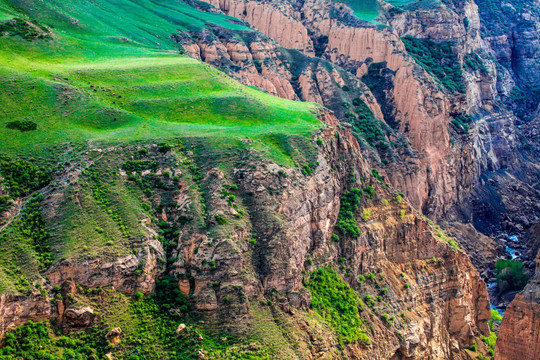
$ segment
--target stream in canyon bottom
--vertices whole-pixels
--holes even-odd
[[[486,283],[490,297],[491,309],[497,310],[501,316],[504,316],[505,310],[510,301],[505,301],[499,296],[502,294],[497,294],[497,282],[494,280]],[[521,254],[520,250],[513,246],[519,246],[519,239],[517,235],[510,235],[505,245],[505,250],[508,256],[502,258],[508,258],[512,260],[521,260]],[[515,291],[507,294],[512,294],[511,299],[520,291]]]

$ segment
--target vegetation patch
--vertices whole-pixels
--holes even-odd
[[[27,120],[17,120],[15,121],[11,121],[6,123],[6,128],[18,130],[22,132],[32,131],[37,129],[37,125],[35,122]]]
[[[30,162],[21,159],[11,160],[4,156],[3,158],[0,154],[0,174],[2,175],[4,184],[6,185],[11,195],[15,197],[24,196],[47,185],[51,179],[50,173],[42,169]]]
[[[375,117],[367,105],[359,98],[354,98],[352,104],[354,113],[350,111],[346,112],[346,117],[353,127],[353,132],[357,137],[364,138],[368,144],[377,149],[383,151],[389,148],[389,144],[386,137],[385,130],[385,125]]]
[[[472,122],[472,117],[469,115],[465,114],[461,114],[456,116],[451,120],[451,123],[456,130],[461,132],[465,134],[469,134],[469,126]]]
[[[447,41],[438,43],[428,39],[421,39],[415,38],[407,34],[402,40],[409,55],[429,73],[445,88],[451,92],[465,93],[465,87],[462,73],[462,69],[457,57],[452,50],[455,42]]]
[[[475,52],[467,53],[464,57],[464,63],[467,68],[472,71],[477,71],[479,70],[487,74],[488,70],[485,66],[482,60]]]
[[[18,230],[22,241],[29,241],[33,245],[42,269],[43,270],[47,269],[53,262],[53,257],[51,253],[51,249],[48,243],[50,235],[46,228],[45,223],[41,214],[40,203],[43,199],[43,194],[38,194],[31,197],[24,208],[21,212],[20,219],[18,223]]]
[[[357,188],[353,188],[350,190],[344,192],[341,198],[341,205],[337,223],[336,228],[344,235],[348,234],[355,238],[361,235],[362,233],[356,222],[355,217],[355,213],[358,208],[362,194],[362,190]]]
[[[497,283],[498,288],[502,291],[516,290],[520,290],[524,288],[527,283],[529,276],[524,266],[523,262],[516,260],[507,260],[499,259],[495,266],[495,272]]]
[[[335,271],[329,268],[323,268],[315,271],[310,274],[310,278],[306,285],[311,292],[312,296],[312,305],[315,310],[331,327],[336,332],[337,338],[341,346],[359,341],[369,344],[369,338],[364,329],[364,325],[360,315],[360,311],[364,305],[359,297],[355,292]]]
[[[495,324],[500,325],[502,321],[502,317],[497,310],[492,308],[491,311],[491,317],[488,321],[488,325],[489,325],[491,331],[493,331],[495,327]]]
[[[42,40],[51,38],[51,36],[47,33],[39,26],[35,24],[30,23],[24,20],[18,18],[16,19],[10,19],[0,23],[0,36],[19,36],[27,41]]]

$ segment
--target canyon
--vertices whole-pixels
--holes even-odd
[[[96,357],[127,358],[131,354],[153,358],[242,358],[321,359],[535,359],[540,350],[540,200],[539,127],[540,2],[524,8],[519,0],[493,5],[488,1],[447,0],[431,4],[379,2],[375,21],[362,20],[352,5],[331,0],[190,0],[181,3],[206,21],[203,27],[189,26],[167,35],[181,54],[220,70],[213,75],[227,83],[237,81],[251,88],[237,94],[258,90],[282,99],[316,103],[311,111],[318,120],[317,128],[306,137],[294,133],[293,124],[282,124],[257,138],[245,135],[222,144],[208,130],[167,140],[157,137],[114,146],[88,140],[82,152],[68,146],[55,162],[62,164],[47,183],[34,189],[45,197],[40,203],[43,223],[50,229],[51,265],[33,273],[26,288],[16,281],[0,294],[0,335],[9,334],[27,323],[54,320],[54,327],[67,337],[93,330],[108,341],[108,347],[96,346]],[[143,355],[135,344],[136,332],[110,310],[115,302],[138,309],[133,318],[146,316],[136,305],[163,291],[163,279],[173,284],[180,302],[166,307],[176,329],[166,330],[185,352],[176,354],[177,349]],[[507,294],[485,284],[495,284],[497,259],[519,259],[532,276],[523,290]],[[76,232],[108,241],[94,250],[91,240],[68,241]],[[7,231],[22,211],[12,208],[0,217]],[[171,90],[182,92],[194,85],[176,81],[164,82]],[[181,116],[201,100],[197,97],[174,108]],[[490,308],[506,309],[501,324],[494,325]],[[70,79],[54,76],[69,98],[80,96],[68,91]],[[120,91],[95,84],[85,78],[85,86],[109,93]],[[351,313],[356,325],[343,326],[341,316]],[[84,29],[86,18],[72,19],[68,25]],[[16,197],[25,207],[32,201],[30,195]],[[233,107],[220,103],[216,117]],[[147,105],[139,100],[128,111],[143,109]],[[10,187],[2,182],[0,195],[9,194]],[[251,100],[248,105],[266,112],[262,105]],[[40,12],[25,11],[39,21]],[[114,40],[132,45],[131,40],[118,37]],[[115,94],[115,103],[130,101]],[[345,298],[356,305],[340,307]],[[222,347],[207,344],[215,337]],[[2,269],[0,280],[12,275]],[[139,83],[121,72],[120,78]],[[96,224],[89,233],[84,223]],[[159,47],[166,41],[156,34]],[[316,281],[327,279],[324,287]]]

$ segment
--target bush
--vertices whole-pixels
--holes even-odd
[[[168,144],[163,142],[158,144],[158,151],[162,153],[166,153],[170,151],[172,149],[171,145]]]
[[[2,196],[0,196],[0,213],[1,213],[7,210],[11,207],[12,202],[9,197],[10,196],[4,195]]]
[[[487,73],[488,71],[484,64],[482,60],[475,52],[471,52],[471,53],[466,54],[464,58],[464,63],[469,70],[475,71],[480,70],[484,73]]]
[[[227,220],[223,216],[216,214],[214,217],[217,223],[221,225],[223,225],[227,224]]]
[[[348,343],[354,343],[359,340],[367,344],[369,343],[369,339],[364,330],[364,324],[360,317],[359,309],[363,308],[363,303],[355,292],[350,287],[334,270],[327,268],[322,268],[311,273],[307,286],[312,295],[312,306],[317,313],[325,320],[336,333],[338,342],[343,346]]]
[[[468,124],[472,123],[472,119],[470,115],[458,115],[451,120],[451,124],[456,128],[456,130],[460,131],[466,134],[469,134],[469,126]]]
[[[465,93],[465,87],[462,73],[462,69],[456,55],[453,53],[452,49],[454,42],[448,41],[437,43],[431,40],[421,39],[415,38],[407,34],[402,40],[409,55],[439,82],[443,87],[452,92]]]
[[[361,235],[361,231],[358,226],[354,218],[355,213],[359,205],[360,198],[362,194],[362,191],[356,188],[354,188],[349,191],[344,192],[341,198],[341,206],[336,227],[344,235],[348,234],[356,238]]]
[[[501,259],[497,261],[495,268],[495,273],[497,281],[497,285],[500,291],[520,290],[526,285],[529,278],[529,274],[527,272],[524,267],[523,262],[514,260],[503,260]]]
[[[499,326],[502,321],[502,317],[496,309],[491,309],[491,319],[488,320],[488,324],[492,332],[494,329],[494,323],[498,324]]]
[[[37,125],[35,122],[27,120],[15,120],[17,121],[13,121],[6,123],[6,128],[18,130],[22,132],[32,131],[37,129]]]
[[[35,165],[27,161],[21,159],[15,160],[11,160],[4,158],[0,158],[0,174],[5,178],[3,180],[12,196],[25,196],[45,186],[50,182],[51,178],[49,173],[39,168]]]

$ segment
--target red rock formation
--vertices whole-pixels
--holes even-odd
[[[507,309],[504,315],[496,345],[495,352],[495,360],[537,360],[540,353],[540,251],[536,260],[537,271],[534,277],[520,294],[518,294]]]

